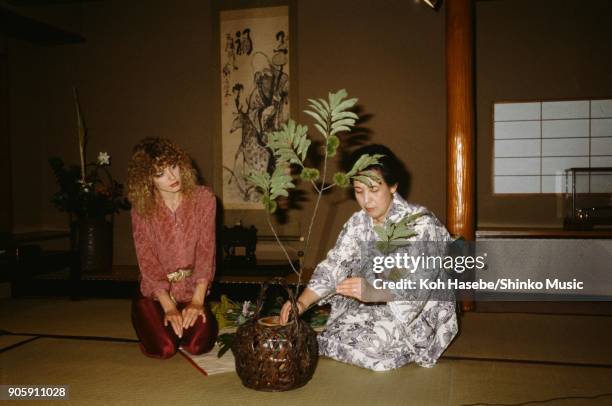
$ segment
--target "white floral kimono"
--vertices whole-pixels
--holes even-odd
[[[381,304],[369,304],[341,295],[333,295],[336,285],[347,277],[354,276],[365,277],[371,284],[376,276],[367,265],[368,258],[364,258],[364,241],[375,241],[379,239],[373,229],[373,220],[362,210],[352,215],[343,228],[334,247],[329,252],[326,259],[317,266],[307,286],[322,298],[321,304],[326,302],[332,305],[330,316],[325,329],[318,337],[320,354],[344,362],[377,371],[383,371],[398,368],[412,361],[423,367],[432,367],[453,339],[458,330],[454,295],[433,295],[429,292],[419,292],[418,298],[407,298],[397,297],[392,301]],[[423,207],[408,203],[395,192],[388,219],[395,223],[408,214],[420,212],[427,213],[417,219],[414,229],[418,234],[408,240],[448,243],[451,239],[447,231],[437,218]]]

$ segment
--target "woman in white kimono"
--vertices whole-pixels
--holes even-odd
[[[300,314],[317,302],[331,304],[331,312],[325,329],[318,337],[320,355],[376,371],[395,369],[413,361],[424,367],[432,367],[455,336],[458,329],[453,292],[444,289],[433,291],[425,289],[403,290],[376,289],[374,279],[389,279],[389,272],[373,273],[373,255],[380,255],[372,246],[378,237],[373,227],[384,225],[386,221],[396,223],[411,214],[423,213],[413,224],[414,235],[407,240],[416,242],[407,250],[413,255],[440,253],[439,248],[447,244],[451,239],[447,231],[437,218],[424,207],[406,202],[397,192],[402,165],[388,148],[380,145],[371,145],[359,149],[353,156],[357,158],[364,154],[383,154],[379,164],[366,169],[377,171],[382,181],[369,187],[355,179],[353,186],[356,199],[362,210],[353,214],[345,224],[334,247],[329,251],[327,258],[317,266],[307,286],[299,297],[297,303]],[[418,283],[418,278],[445,279],[445,270],[422,270],[407,272],[408,278]],[[290,316],[290,304],[286,302],[281,311],[281,322],[286,323]]]

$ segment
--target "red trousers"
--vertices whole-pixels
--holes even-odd
[[[210,351],[213,347],[217,336],[218,330],[215,317],[205,304],[206,323],[200,316],[192,327],[183,330],[183,335],[180,339],[169,324],[164,327],[164,312],[159,302],[152,299],[140,296],[134,299],[132,303],[132,322],[137,335],[140,341],[140,347],[143,353],[150,357],[164,359],[172,357],[177,351],[179,346],[195,356]],[[177,303],[177,310],[181,310],[189,303]]]

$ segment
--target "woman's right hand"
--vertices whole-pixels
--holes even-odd
[[[289,317],[291,313],[291,303],[290,301],[286,301],[283,306],[280,313],[280,322],[282,325],[287,324],[288,320],[289,322]],[[296,301],[296,305],[298,310],[298,316],[303,314],[306,308],[306,307],[302,302],[298,301]]]
[[[166,326],[170,323],[174,331],[179,338],[182,337],[183,329],[183,319],[181,313],[175,308],[165,311],[164,322],[164,326]]]
[[[320,300],[320,296],[310,289],[306,287],[299,296],[298,300],[296,302],[298,312],[298,316],[302,315],[310,306],[316,303]],[[280,320],[281,324],[285,324],[289,321],[289,317],[291,313],[291,301],[286,301],[281,310],[280,316]]]

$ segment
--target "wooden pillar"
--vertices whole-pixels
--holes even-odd
[[[447,225],[450,232],[470,241],[474,240],[475,234],[475,210],[474,133],[473,56],[474,52],[473,45],[473,0],[450,0],[445,2],[446,10],[446,61],[447,83]]]
[[[474,65],[473,0],[450,0],[446,2],[446,62],[447,84],[447,225],[451,234],[462,237],[469,242],[475,239],[475,180],[474,133]],[[475,306],[473,294],[468,293],[459,297],[460,307],[463,311],[472,311]]]

